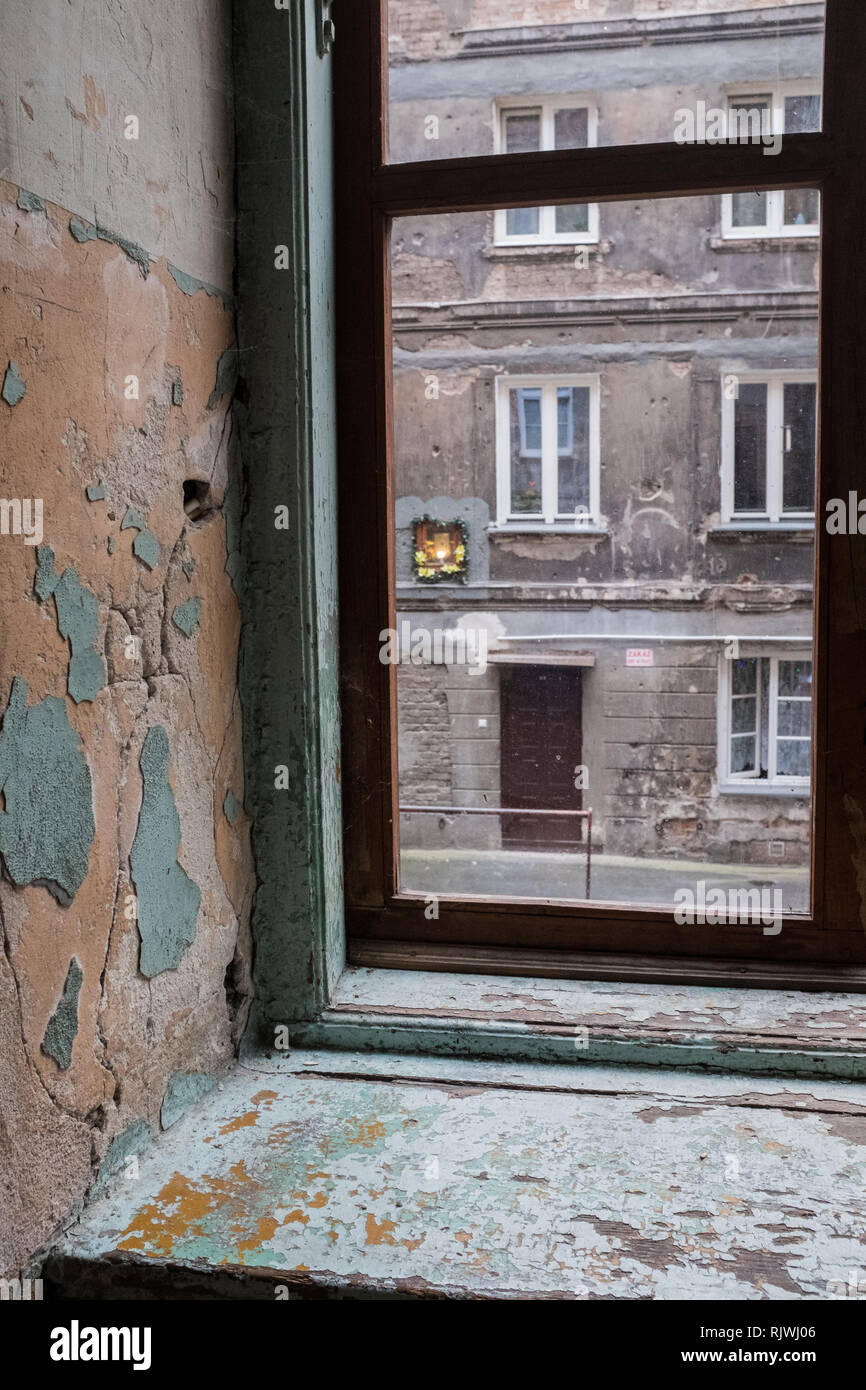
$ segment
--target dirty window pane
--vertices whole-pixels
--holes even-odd
[[[505,115],[505,152],[510,154],[536,151],[541,148],[540,131],[540,114],[536,112],[516,112]]]
[[[584,108],[557,109],[554,114],[554,147],[558,149],[565,148],[585,148],[588,144],[588,110]],[[558,233],[585,232],[589,229],[589,207],[585,204],[575,204],[555,208],[555,228]]]
[[[821,111],[804,85],[819,93],[823,59],[824,5],[807,0],[616,0],[478,0],[388,0],[390,157],[394,162],[494,154],[491,105],[497,99],[569,99],[585,97],[598,111],[597,144],[605,145],[716,140],[716,112],[726,112],[730,93],[754,82],[756,94],[772,94],[799,129],[814,129]]]
[[[812,663],[807,661],[799,661],[795,662],[782,660],[779,665],[779,696],[795,696],[811,700],[812,682]]]
[[[814,475],[816,436],[816,385],[809,383],[787,383],[784,387],[784,419],[783,510],[788,512],[809,511],[814,507]]]
[[[763,512],[766,502],[767,400],[767,386],[762,383],[740,382],[735,410],[734,497],[734,511],[739,512]]]
[[[539,112],[515,112],[504,115],[504,149],[506,153],[522,153],[539,150],[541,146],[541,116]],[[507,214],[508,235],[536,235],[538,231],[539,213],[538,209],[510,209]]]
[[[805,133],[820,131],[820,94],[814,93],[789,96],[785,98],[785,133]]]
[[[540,512],[542,507],[541,448],[541,390],[519,389],[510,392],[511,448],[511,510],[516,513]]]
[[[675,894],[704,878],[730,888],[777,885],[787,912],[805,911],[809,897],[810,788],[794,781],[808,764],[814,518],[800,515],[797,531],[773,529],[814,477],[815,368],[817,363],[816,251],[806,246],[793,258],[777,245],[719,253],[723,197],[709,196],[606,203],[602,209],[604,250],[577,256],[574,246],[496,258],[496,210],[395,219],[392,230],[394,463],[400,884],[411,895],[676,905]],[[434,576],[413,570],[413,524],[424,517],[464,529],[465,572]]]
[[[745,192],[732,195],[732,222],[735,227],[742,228],[763,228],[767,222],[768,195],[764,193]]]

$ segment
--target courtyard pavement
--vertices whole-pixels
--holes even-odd
[[[422,850],[405,848],[401,854],[401,888],[405,891],[444,896],[477,895],[493,897],[581,900],[586,900],[586,855],[573,854],[464,849]],[[768,865],[736,865],[701,862],[689,859],[651,859],[593,853],[591,871],[591,899],[596,902],[673,907],[675,890],[694,887],[700,879],[707,889],[780,888],[783,912],[807,913],[809,905],[809,869]]]

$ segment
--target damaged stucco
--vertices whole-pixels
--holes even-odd
[[[168,1116],[201,1091],[178,1084],[178,1076],[218,1077],[230,1065],[249,1005],[251,870],[236,679],[241,613],[226,567],[230,548],[223,511],[232,465],[232,379],[219,363],[234,360],[230,6],[192,3],[181,12],[159,0],[142,15],[118,4],[27,2],[1,19],[5,86],[0,114],[0,286],[3,296],[0,494],[42,502],[42,534],[0,536],[0,1039],[5,1071],[0,1096],[0,1275],[21,1270],[84,1198],[102,1165],[120,1177]],[[139,116],[140,140],[124,138],[129,113]],[[232,822],[223,811],[230,788],[240,809]],[[184,507],[190,490],[203,502],[192,516]],[[83,63],[59,63],[72,50]]]

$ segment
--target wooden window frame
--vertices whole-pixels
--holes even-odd
[[[781,439],[781,431],[784,424],[784,387],[788,384],[818,384],[817,370],[768,369],[743,371],[724,370],[722,374],[721,459],[721,514],[724,525],[747,527],[757,520],[782,529],[794,522],[810,528],[815,520],[814,510],[785,512],[782,508],[784,473],[784,450]],[[767,385],[765,480],[765,506],[764,510],[738,511],[734,509],[735,487],[735,430],[737,398],[725,389],[725,383],[735,376],[738,383]],[[777,454],[774,437],[779,445]]]
[[[601,381],[598,373],[568,374],[521,374],[498,376],[495,383],[495,460],[497,509],[496,526],[499,531],[524,528],[528,524],[540,531],[547,529],[561,530],[566,526],[600,527],[602,523],[600,505],[601,450],[600,445]],[[545,443],[551,429],[550,410],[545,411],[545,388],[573,387],[589,389],[589,511],[569,514],[558,513],[555,505],[558,501],[558,459],[556,447]],[[524,388],[542,390],[542,445],[539,463],[542,471],[542,510],[537,513],[512,513],[509,391]],[[553,432],[558,439],[554,414]]]
[[[575,973],[602,953],[623,963],[621,977],[633,976],[638,956],[640,978],[665,978],[665,957],[683,961],[678,978],[709,980],[719,959],[741,963],[745,983],[750,963],[773,961],[776,982],[804,980],[796,962],[811,962],[814,980],[821,964],[866,962],[866,598],[866,546],[859,536],[829,536],[823,522],[829,498],[847,497],[863,475],[861,422],[866,416],[866,387],[855,337],[866,323],[866,277],[857,251],[866,221],[866,81],[866,9],[861,0],[827,0],[822,132],[788,136],[769,170],[760,145],[640,145],[388,164],[386,160],[387,94],[386,0],[341,8],[339,41],[335,44],[338,424],[340,440],[341,656],[346,916],[350,954],[364,941],[391,942],[406,961],[405,944],[435,950],[447,970],[466,948],[512,951],[515,974],[526,952],[570,951]],[[604,202],[736,192],[767,188],[818,188],[822,194],[823,244],[819,381],[819,476],[814,653],[812,852],[813,909],[808,916],[787,918],[780,936],[766,939],[757,928],[729,923],[715,930],[676,925],[669,910],[442,897],[435,922],[426,919],[423,897],[397,892],[396,672],[379,660],[379,632],[393,624],[394,590],[389,222],[393,217],[495,209],[561,201]]]

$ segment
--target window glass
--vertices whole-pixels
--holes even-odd
[[[814,517],[798,514],[798,530],[775,528],[813,493],[818,309],[815,249],[804,246],[793,259],[784,245],[719,251],[722,198],[707,196],[604,203],[600,249],[528,247],[498,259],[494,210],[395,219],[392,230],[394,463],[400,884],[410,894],[673,905],[676,892],[702,882],[733,888],[755,882],[777,886],[787,911],[803,911],[808,903],[811,822],[809,768]],[[427,536],[463,536],[448,566],[416,563],[419,520]]]
[[[717,114],[726,112],[730,91],[754,80],[756,93],[767,95],[788,74],[796,74],[798,87],[814,78],[813,92],[819,94],[823,55],[824,5],[810,0],[596,0],[388,0],[390,158],[395,162],[494,154],[491,103],[498,99],[565,98],[592,92],[598,108],[597,144],[610,146],[655,142],[709,142],[727,137],[717,129]],[[787,130],[816,129],[821,113],[814,95],[793,96]],[[579,118],[566,115],[557,122],[557,148],[582,139]]]
[[[767,386],[763,383],[740,382],[735,409],[734,490],[734,512],[762,512],[766,505],[767,417]]]

